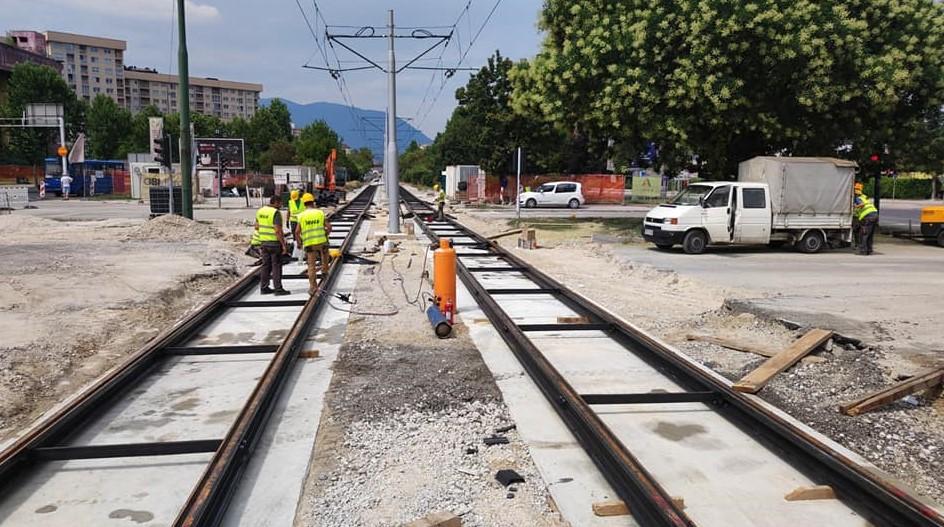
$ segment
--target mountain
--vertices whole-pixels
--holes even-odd
[[[354,149],[368,147],[373,151],[376,159],[382,159],[384,150],[383,139],[383,131],[385,123],[385,113],[381,111],[349,107],[344,105],[325,102],[317,102],[306,104],[300,104],[286,99],[280,98],[290,111],[294,125],[298,128],[302,128],[318,120],[323,120],[340,135],[344,143]],[[431,143],[431,139],[402,119],[398,119],[398,134],[397,141],[399,149],[402,153],[414,139],[421,145]],[[260,99],[260,105],[267,106],[272,99]]]

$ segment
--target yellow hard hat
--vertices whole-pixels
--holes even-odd
[[[439,190],[440,188],[441,187],[437,184],[434,184],[433,189],[435,190]]]
[[[305,203],[311,203],[315,202],[315,197],[310,193],[305,193],[302,197],[302,202]]]
[[[297,199],[298,199],[299,194],[299,190],[295,189],[292,189],[290,193],[290,199],[294,200]]]

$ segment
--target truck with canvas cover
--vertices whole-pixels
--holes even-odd
[[[643,237],[663,250],[679,244],[689,254],[701,253],[710,245],[777,245],[792,244],[802,252],[815,253],[828,246],[844,246],[852,241],[853,207],[853,188],[857,166],[854,162],[832,158],[756,157],[740,163],[737,181],[702,182],[693,184],[678,194],[672,202],[655,207],[644,218]]]

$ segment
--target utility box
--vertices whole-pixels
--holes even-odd
[[[476,165],[454,165],[448,167],[441,173],[445,178],[445,185],[443,189],[450,200],[459,200],[463,201],[468,199],[470,181],[480,174],[480,166]]]

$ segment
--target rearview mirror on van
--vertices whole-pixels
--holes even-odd
[[[705,196],[699,196],[698,200],[699,204],[702,208],[708,208],[708,205]]]

